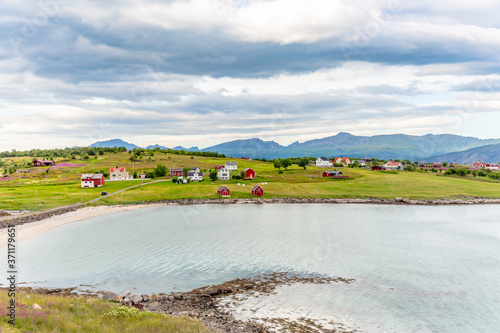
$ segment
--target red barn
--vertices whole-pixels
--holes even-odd
[[[215,170],[219,170],[224,168],[224,165],[216,165],[214,166]]]
[[[84,188],[100,187],[104,185],[105,183],[104,175],[100,173],[96,173],[98,174],[82,174],[81,179],[81,187]]]
[[[39,160],[35,159],[34,161],[33,159],[33,166],[36,167],[53,166],[56,164],[54,163],[56,162],[43,159],[44,160]]]
[[[178,168],[176,169],[175,170],[174,168],[170,170],[171,177],[172,176],[184,176],[184,174],[183,169]]]
[[[252,190],[252,195],[256,196],[258,197],[263,196],[264,192],[262,188],[258,185],[256,185]]]
[[[218,190],[217,192],[220,196],[225,197],[230,197],[230,190],[225,186],[221,186]]]
[[[246,168],[245,170],[244,168],[244,179],[248,179],[251,180],[255,178],[255,172],[254,170],[250,168]]]

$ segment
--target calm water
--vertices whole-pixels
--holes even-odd
[[[179,206],[148,208],[99,217],[60,227],[19,243],[20,280],[41,286],[66,287],[87,284],[96,288],[121,292],[128,290],[148,293],[190,289],[256,273],[278,271],[309,272],[356,279],[355,283],[347,285],[306,286],[296,285],[253,305],[270,312],[278,297],[281,310],[289,314],[297,312],[310,316],[326,317],[353,324],[363,332],[500,332],[500,206],[470,206],[434,207],[355,205],[300,204],[296,205],[217,205]]]

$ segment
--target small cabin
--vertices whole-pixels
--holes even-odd
[[[81,179],[81,187],[84,188],[89,188],[100,187],[104,185],[105,183],[104,175],[100,173],[96,173],[98,174],[82,174]]]
[[[264,192],[262,188],[258,185],[256,185],[252,190],[252,194],[253,196],[257,196],[258,197],[263,196]]]
[[[226,186],[222,186],[218,189],[217,193],[222,197],[230,197],[230,191]]]
[[[255,179],[255,172],[254,170],[250,168],[246,168],[245,170],[244,168],[244,179],[249,180],[251,180]]]

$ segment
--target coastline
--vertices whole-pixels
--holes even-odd
[[[367,204],[390,205],[422,205],[431,206],[454,205],[473,205],[500,204],[500,199],[471,198],[455,199],[414,200],[405,198],[386,199],[376,198],[360,199],[362,198],[307,198],[285,197],[277,197],[266,199],[260,198],[238,199],[192,199],[168,200],[153,202],[145,202],[137,204],[110,206],[105,206],[83,207],[77,205],[73,206],[67,206],[39,212],[33,212],[22,215],[3,216],[0,222],[0,248],[7,247],[7,227],[16,226],[17,230],[17,241],[23,240],[57,227],[64,225],[99,216],[125,211],[143,208],[176,205],[222,204],[263,204],[268,203],[273,204],[311,204],[315,203],[320,204]]]

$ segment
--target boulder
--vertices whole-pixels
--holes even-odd
[[[110,292],[106,292],[102,295],[102,299],[105,300],[116,300],[118,296],[116,293]]]
[[[125,306],[131,306],[132,304],[132,299],[131,301],[130,296],[126,296],[128,297],[123,298],[120,303]]]
[[[41,310],[42,308],[41,306],[36,303],[34,303],[31,307],[36,310]]]
[[[147,302],[150,298],[149,295],[145,294],[143,294],[141,295],[142,299],[143,302]]]
[[[408,204],[412,203],[411,202],[411,200],[409,198],[405,198],[401,201]]]
[[[403,202],[403,198],[399,197],[396,197],[395,200],[397,202]]]
[[[129,296],[128,296],[130,300],[131,300],[133,304],[140,304],[142,301],[142,296],[138,294],[133,294]]]

